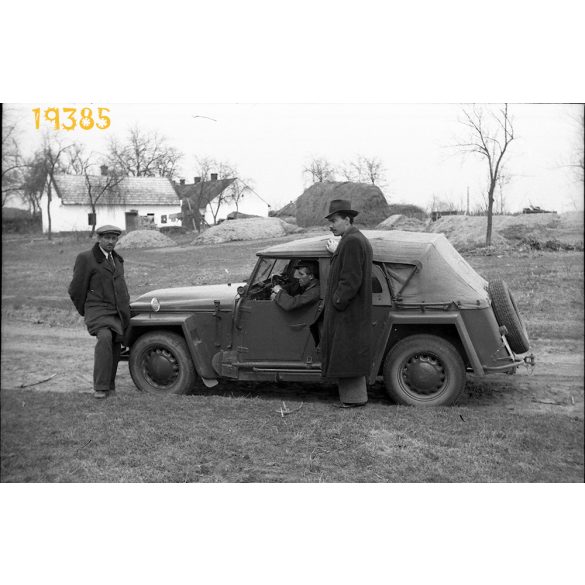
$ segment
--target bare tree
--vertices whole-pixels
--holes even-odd
[[[79,143],[73,143],[70,149],[67,150],[65,154],[63,163],[65,167],[65,172],[69,174],[78,175],[86,175],[93,162],[92,154],[87,154],[84,145]]]
[[[122,190],[120,188],[120,183],[124,180],[124,176],[119,174],[114,171],[110,171],[107,175],[93,175],[89,173],[89,164],[84,173],[87,198],[89,206],[94,217],[98,217],[96,207],[98,203],[102,203],[108,206],[122,203],[124,199]],[[95,233],[96,222],[93,222],[90,237]]]
[[[504,215],[506,211],[506,198],[504,192],[504,187],[511,182],[511,178],[509,175],[502,172],[499,176],[497,180],[498,192],[496,196],[497,197],[496,206],[497,211],[500,215]]]
[[[26,167],[23,174],[22,189],[24,202],[28,204],[30,212],[34,215],[39,215],[42,213],[41,206],[41,197],[46,184],[47,172],[46,174],[45,161],[41,150],[24,160]]]
[[[52,227],[51,212],[52,192],[54,175],[59,172],[63,172],[66,170],[65,157],[66,152],[74,146],[74,144],[64,144],[59,138],[55,138],[54,135],[46,133],[43,137],[42,147],[38,153],[38,159],[41,165],[41,172],[44,172],[47,189],[47,208],[48,230],[48,239],[52,240]]]
[[[166,138],[155,132],[146,132],[134,126],[129,131],[125,141],[120,141],[114,137],[109,140],[107,159],[110,166],[119,174],[139,177],[143,176],[152,177],[157,176],[173,178],[177,171],[177,166],[182,157],[180,152],[167,144]]]
[[[237,212],[238,212],[241,199],[248,193],[253,192],[252,183],[251,178],[243,179],[239,177],[239,173],[237,167],[229,163],[219,163],[218,168],[218,179],[227,179],[234,178],[235,180],[226,188],[223,202],[228,203],[234,203]]]
[[[504,158],[510,144],[515,139],[512,121],[508,111],[508,104],[504,104],[504,106],[496,111],[481,108],[474,105],[471,109],[463,108],[463,119],[459,121],[468,129],[468,138],[454,146],[464,154],[476,154],[486,161],[488,173],[487,198],[487,215],[486,246],[491,246],[492,232],[492,218],[496,186],[504,168]]]
[[[362,155],[358,155],[355,160],[342,163],[340,170],[341,175],[348,181],[357,182],[367,182],[380,187],[387,186],[387,181],[386,174],[387,170],[379,157],[369,157]]]
[[[367,181],[374,185],[381,186],[385,185],[386,181],[385,177],[386,169],[380,159],[376,157],[359,156],[359,163],[363,170],[363,175],[365,175]]]
[[[303,170],[303,174],[310,174],[313,182],[324,182],[330,180],[334,180],[335,176],[335,167],[329,163],[330,162],[323,158],[312,158]]]
[[[16,136],[17,132],[16,124],[7,120],[6,114],[4,111],[2,125],[2,172],[1,177],[2,199],[2,208],[4,208],[13,196],[19,192],[22,187],[23,173],[26,168],[26,163],[23,159]]]
[[[343,161],[339,168],[339,173],[346,181],[353,182],[359,182],[359,176],[356,170],[354,162],[349,162]]]
[[[575,150],[572,161],[569,166],[574,169],[577,180],[582,183],[585,183],[584,153],[585,149],[585,105],[581,104],[580,113],[572,117],[576,125],[576,129]]]

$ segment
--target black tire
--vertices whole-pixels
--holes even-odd
[[[129,368],[132,379],[139,390],[152,393],[167,394],[186,394],[194,388],[197,376],[192,359],[185,341],[180,335],[170,332],[150,332],[140,336],[130,349]]]
[[[454,404],[464,390],[466,379],[464,362],[456,348],[445,339],[437,336],[420,334],[410,336],[396,343],[389,351],[384,363],[383,374],[386,390],[390,398],[398,404],[416,406],[444,406]]]
[[[505,326],[508,332],[507,339],[511,349],[516,353],[524,353],[529,351],[529,341],[527,332],[518,310],[514,299],[505,282],[501,279],[495,279],[489,282],[488,289],[492,302],[492,307],[497,321],[500,326]]]

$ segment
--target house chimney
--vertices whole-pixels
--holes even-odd
[[[185,179],[180,179],[180,185],[185,185]]]
[[[217,181],[218,177],[218,174],[216,173],[211,173],[210,178],[211,181]]]
[[[103,176],[107,176],[108,174],[108,166],[104,164],[100,166],[101,174]]]
[[[201,177],[194,177],[194,183],[197,183],[201,182]]]

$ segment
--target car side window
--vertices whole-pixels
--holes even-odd
[[[374,306],[379,305],[391,305],[391,297],[389,288],[382,269],[379,265],[373,263],[372,270],[372,303]]]

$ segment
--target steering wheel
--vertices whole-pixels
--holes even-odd
[[[271,290],[277,284],[282,286],[288,282],[287,278],[281,275],[276,274],[263,281],[253,284],[250,288],[248,293],[250,298],[254,300],[267,300],[270,298]]]
[[[284,285],[288,283],[289,279],[287,277],[280,275],[276,274],[272,276],[270,280],[271,280],[272,286],[279,285],[283,286]]]
[[[270,290],[273,286],[271,277],[267,279],[253,284],[250,288],[248,292],[250,299],[257,300],[267,300],[270,296]]]

